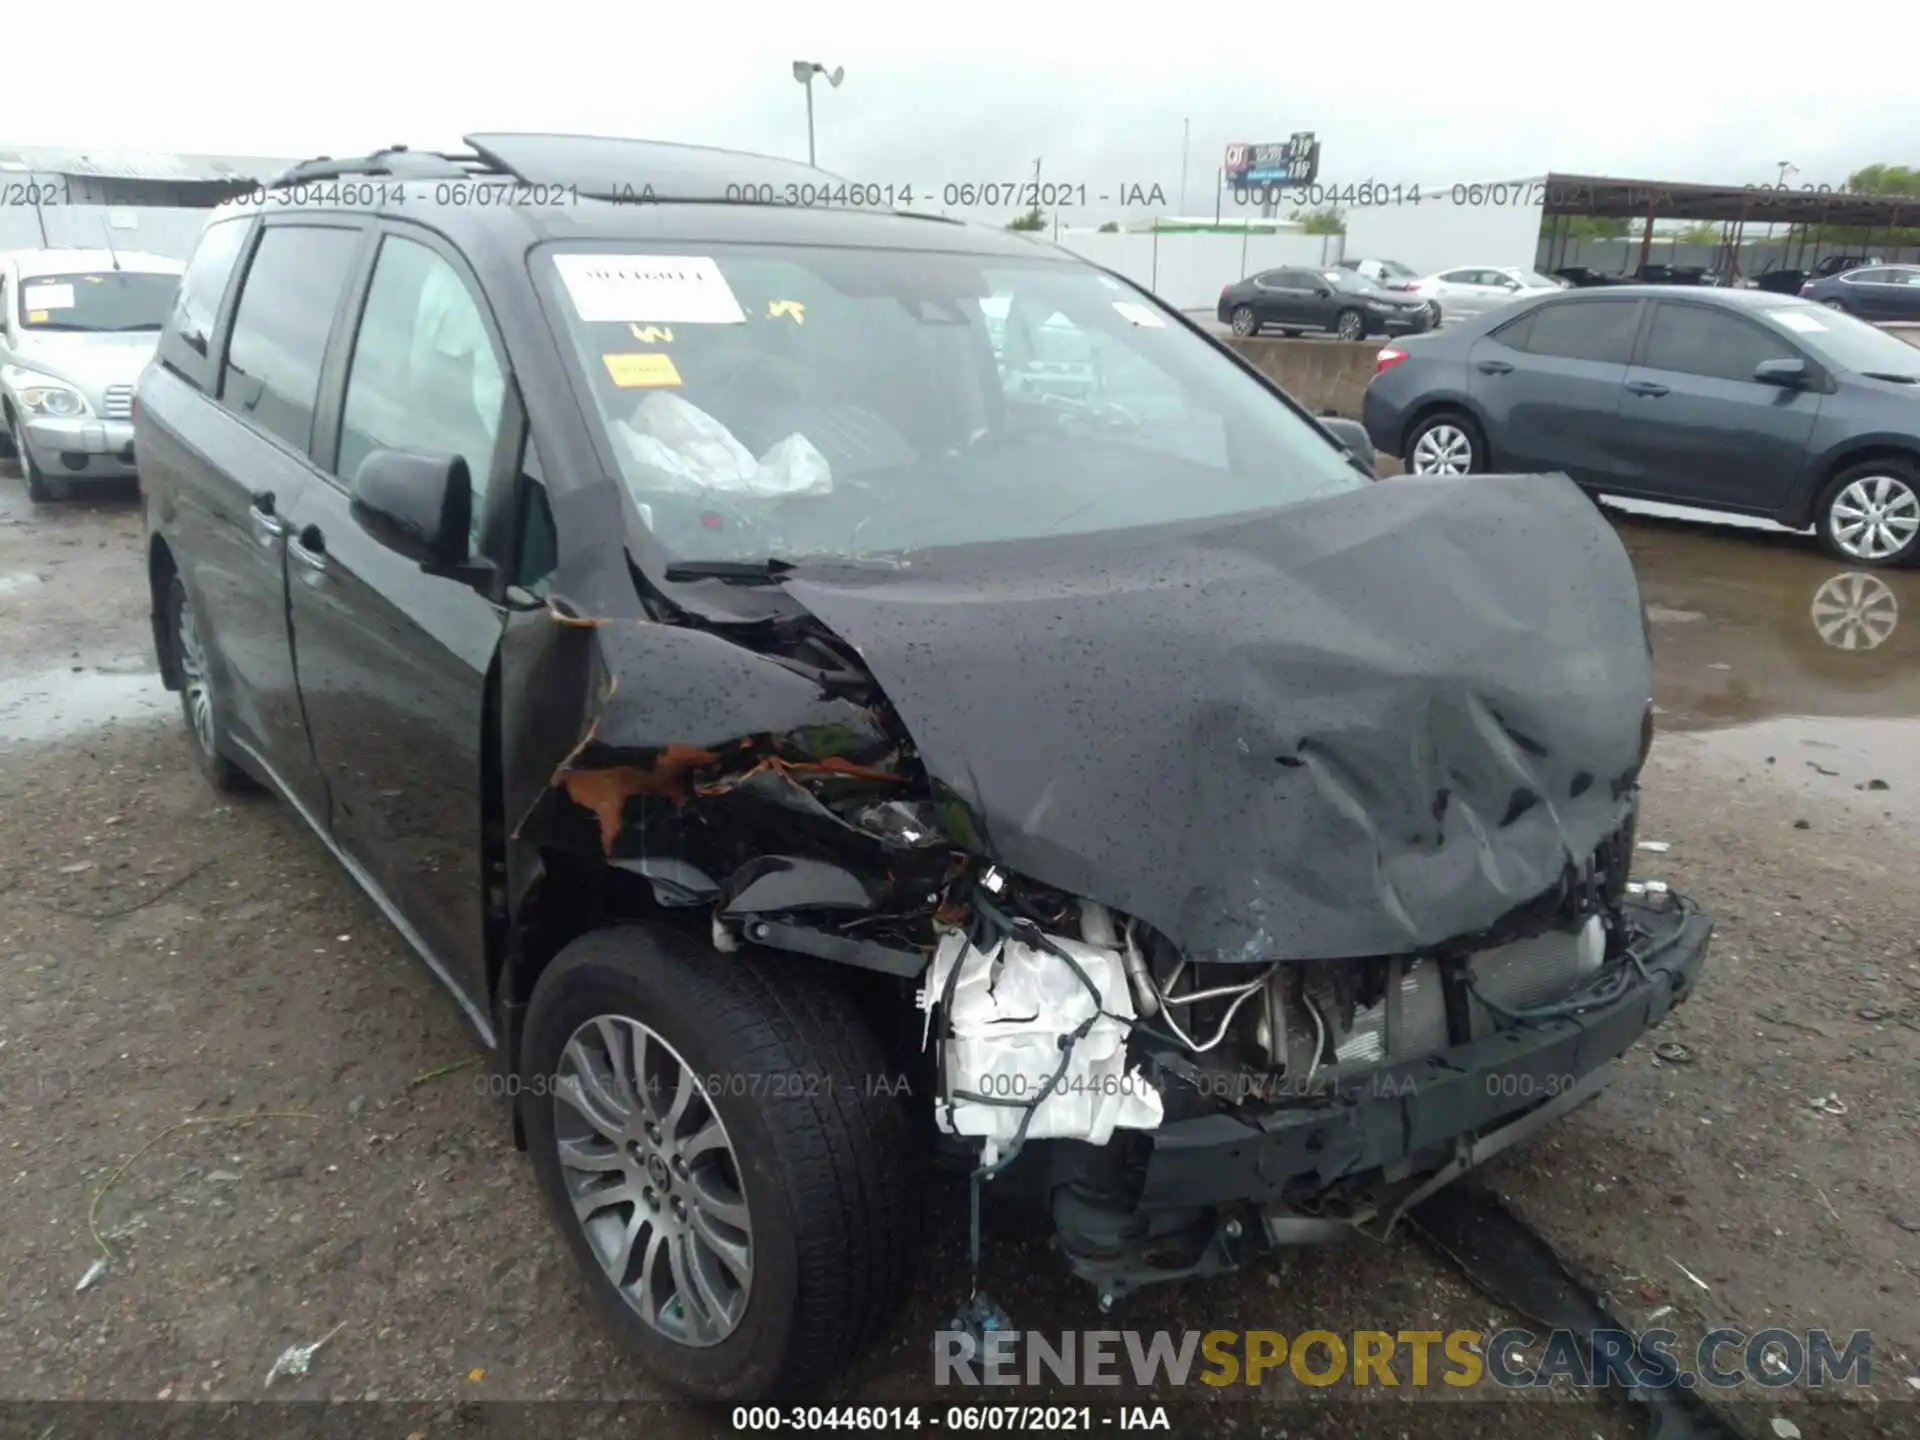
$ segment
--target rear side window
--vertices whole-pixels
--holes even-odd
[[[273,226],[265,229],[243,283],[221,378],[220,401],[232,411],[304,454],[309,451],[319,380],[329,334],[361,237],[359,230],[305,226]]]
[[[243,249],[251,220],[236,218],[211,224],[204,230],[181,279],[159,348],[159,361],[200,389],[210,389],[213,376],[208,352],[221,304]]]
[[[1889,283],[1895,276],[1891,270],[1880,268],[1878,269],[1867,269],[1854,272],[1844,277],[1849,283]]]
[[[1783,340],[1738,317],[1699,307],[1662,303],[1656,306],[1641,364],[1647,368],[1736,381],[1751,381],[1755,367],[1766,360],[1798,358],[1797,353]]]
[[[1516,338],[1503,331],[1501,339],[1512,346],[1536,355],[1625,365],[1630,359],[1640,308],[1638,301],[1592,301],[1545,305],[1529,316],[1523,336]]]

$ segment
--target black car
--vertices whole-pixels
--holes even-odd
[[[1590,288],[1627,283],[1624,277],[1606,273],[1584,265],[1564,266],[1553,271],[1554,277],[1565,280],[1577,288]]]
[[[1063,1257],[1107,1302],[1148,1281],[1232,1270],[1258,1250],[1396,1218],[1414,1198],[1593,1095],[1625,1050],[1692,989],[1712,924],[1680,895],[1629,885],[1641,768],[1652,740],[1651,661],[1633,567],[1617,536],[1567,482],[1376,484],[1334,434],[1175,309],[1055,247],[954,219],[781,201],[845,183],[789,161],[619,140],[480,134],[460,156],[408,151],[297,166],[285,183],[208,224],[137,400],[157,654],[199,767],[222,789],[262,783],[296,810],[447,986],[490,1051],[546,1206],[608,1323],[662,1381],[691,1395],[747,1402],[826,1384],[878,1336],[919,1255],[923,1178],[939,1160],[970,1170],[988,1209],[1024,1197],[1050,1210]]]
[[[1828,550],[1852,563],[1910,565],[1920,556],[1920,350],[1863,322],[1799,299],[1753,291],[1624,287],[1545,299],[1382,351],[1363,406],[1364,422],[1376,445],[1420,473],[1563,471],[1590,491],[1767,517],[1792,528],[1815,527]]]
[[[1217,306],[1217,318],[1239,336],[1253,336],[1269,325],[1292,337],[1308,331],[1329,331],[1346,340],[1359,341],[1374,335],[1416,334],[1434,327],[1438,313],[1431,303],[1412,295],[1385,289],[1354,271],[1331,266],[1322,269],[1284,268],[1261,272],[1222,289]]]
[[[1860,267],[1880,264],[1878,258],[1862,255],[1833,255],[1822,258],[1810,269],[1783,267],[1766,269],[1755,278],[1752,288],[1779,294],[1798,294],[1806,283],[1826,279]]]
[[[1855,269],[1823,279],[1810,280],[1800,288],[1801,297],[1874,323],[1920,323],[1920,265],[1883,265]]]

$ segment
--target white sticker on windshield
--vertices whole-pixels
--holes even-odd
[[[1775,318],[1782,324],[1794,330],[1802,332],[1824,332],[1828,328],[1821,317],[1816,314],[1783,308],[1776,312]]]
[[[653,324],[744,324],[746,316],[715,261],[711,257],[584,254],[560,254],[553,261],[582,321]]]
[[[71,283],[33,284],[23,286],[22,305],[27,310],[51,310],[73,308],[75,304],[75,289]]]
[[[1112,301],[1114,310],[1124,318],[1137,325],[1153,328],[1164,328],[1165,324],[1163,318],[1150,307],[1142,303],[1130,301]]]
[[[1110,277],[1105,275],[1099,275],[1097,278],[1102,285],[1111,290],[1120,292],[1123,288],[1119,283]]]

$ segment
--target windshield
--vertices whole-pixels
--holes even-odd
[[[1831,368],[1871,374],[1920,377],[1920,349],[1869,323],[1811,301],[1795,300],[1761,309],[1759,314],[1792,332],[1793,338]]]
[[[1394,279],[1409,278],[1419,278],[1419,272],[1400,262],[1389,260],[1385,260],[1376,262],[1384,275]]]
[[[159,330],[169,311],[180,279],[176,274],[119,271],[23,276],[19,288],[19,323],[28,329],[91,332]]]
[[[857,556],[1171,523],[1267,509],[1369,483],[1329,439],[1216,348],[1131,288],[1086,266],[1058,259],[830,248],[714,247],[672,255],[607,245],[552,250],[541,265],[545,303],[572,339],[610,459],[639,520],[678,558],[704,560]]]
[[[1339,290],[1355,293],[1370,293],[1378,288],[1372,280],[1353,271],[1341,269],[1320,272],[1329,283]]]

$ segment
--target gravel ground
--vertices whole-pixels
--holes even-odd
[[[458,1012],[288,808],[263,797],[216,797],[192,771],[173,704],[152,678],[135,507],[119,498],[35,511],[11,477],[0,477],[0,1076],[7,1122],[0,1130],[0,1400],[326,1399],[429,1403],[414,1434],[446,1434],[461,1401],[656,1399],[594,1324]],[[1685,1046],[1669,1064],[1641,1045],[1600,1100],[1489,1167],[1485,1180],[1630,1313],[1689,1332],[1716,1324],[1873,1331],[1874,1381],[1800,1416],[1808,1436],[1915,1434],[1920,1427],[1920,1304],[1920,780],[1911,665],[1866,660],[1841,674],[1806,640],[1806,595],[1833,572],[1795,541],[1622,520],[1656,607],[1664,733],[1649,773],[1642,836],[1670,843],[1643,868],[1693,892],[1720,924],[1704,985],[1655,1038]],[[1228,1281],[1147,1291],[1104,1321],[1021,1216],[989,1211],[985,1287],[1033,1328],[1498,1328],[1512,1319],[1410,1240],[1299,1251]],[[1181,1433],[1436,1434],[1465,1408],[1430,1398],[1380,1417],[1392,1394],[1291,1388],[1209,1399]],[[965,1290],[964,1196],[940,1190],[920,1283],[895,1333],[836,1398],[875,1405],[928,1399],[930,1332]],[[1625,1438],[1642,1422],[1613,1403],[1532,1396],[1473,1407],[1465,1434]],[[651,1427],[663,1435],[726,1433],[725,1417],[669,1406]],[[264,1383],[284,1347],[326,1337],[308,1377]],[[1895,594],[1920,615],[1920,585],[1896,576]],[[74,1287],[101,1256],[109,1269],[81,1294]]]

